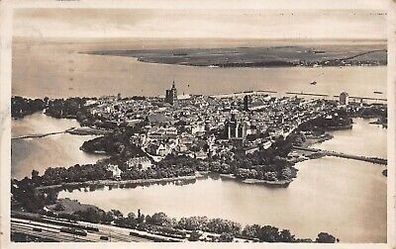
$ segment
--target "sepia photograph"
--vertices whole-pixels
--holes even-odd
[[[170,4],[161,3],[145,7],[119,8],[14,8],[12,19],[10,110],[11,138],[10,178],[0,180],[10,186],[9,199],[5,199],[10,210],[8,239],[13,243],[64,242],[155,242],[312,243],[389,243],[387,226],[388,132],[388,62],[387,9],[372,5],[326,8],[259,8],[252,5],[233,7],[222,1],[215,7],[192,5],[166,0]]]

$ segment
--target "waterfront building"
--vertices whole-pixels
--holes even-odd
[[[172,88],[167,90],[166,89],[165,102],[170,104],[172,105],[176,104],[177,100],[177,90],[175,85],[175,81],[173,81],[172,86]]]
[[[346,92],[342,92],[339,97],[339,101],[340,105],[347,106],[349,102],[349,94]]]

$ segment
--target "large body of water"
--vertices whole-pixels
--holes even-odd
[[[226,218],[243,223],[271,224],[280,228],[287,228],[300,237],[315,237],[320,230],[330,232],[345,242],[386,242],[386,178],[380,173],[385,167],[365,162],[329,157],[306,161],[298,164],[299,173],[296,180],[287,188],[270,188],[263,186],[242,184],[234,181],[217,179],[202,179],[193,184],[181,186],[170,184],[164,186],[156,185],[131,189],[98,190],[94,194],[82,191],[61,192],[59,197],[67,197],[98,206],[103,209],[118,209],[125,213],[139,209],[146,214],[162,211],[173,217],[200,215]],[[113,44],[33,43],[20,42],[13,45],[13,75],[12,94],[33,97],[99,96],[120,93],[124,96],[137,95],[162,95],[174,78],[180,93],[218,94],[249,90],[300,91],[336,95],[346,90],[350,95],[374,97],[374,91],[386,92],[386,67],[298,68],[212,68],[140,63],[130,58],[79,54],[78,51],[114,49]],[[49,166],[68,166],[96,161],[100,157],[89,155],[79,150],[82,143],[91,137],[64,134],[37,139],[12,141],[12,176],[18,179],[30,174],[33,168],[42,172]],[[357,154],[386,157],[386,131],[378,126],[368,124],[368,120],[356,119],[352,130],[334,132],[334,138],[315,147]],[[78,125],[76,121],[50,118],[39,113],[12,122],[12,135],[19,135],[47,131],[60,131]],[[117,48],[140,49],[146,46],[119,43]],[[315,86],[308,84],[314,80],[319,83]],[[152,43],[146,48],[156,48]]]
[[[146,214],[151,214],[162,211],[172,217],[182,217],[198,215],[205,215],[209,217],[221,217],[247,224],[269,224],[282,228],[288,228],[299,236],[313,238],[321,231],[326,231],[337,236],[344,242],[386,242],[386,179],[381,173],[385,167],[365,162],[329,157],[306,161],[297,164],[299,171],[296,180],[290,184],[288,188],[271,188],[259,185],[253,185],[243,184],[232,180],[210,179],[197,180],[196,184],[182,185],[171,184],[165,185],[140,186],[126,190],[121,188],[96,190],[94,194],[85,191],[61,192],[58,197],[76,199],[83,203],[92,204],[106,210],[117,209],[125,213],[139,209]],[[317,146],[324,148],[383,157],[386,153],[386,130],[377,126],[369,125],[367,120],[357,119],[352,130],[334,132],[334,139]],[[351,143],[356,137],[367,138],[375,137],[377,141],[373,144],[367,143],[350,151]]]
[[[88,154],[82,151],[78,148],[86,141],[95,137],[90,135],[84,136],[73,135],[66,133],[40,138],[12,140],[11,145],[12,156],[11,157],[11,174],[13,178],[20,179],[26,176],[30,177],[33,169],[38,170],[41,174],[49,167],[69,167],[76,164],[93,163],[104,156]],[[80,127],[79,123],[75,120],[67,119],[60,119],[52,118],[40,113],[37,113],[24,118],[12,121],[12,136],[47,133],[59,131],[63,131],[72,127]]]
[[[127,49],[162,48],[163,44],[157,43],[83,43],[79,44],[69,43],[31,43],[15,42],[13,46],[13,60],[12,91],[13,95],[36,97],[99,96],[120,93],[124,96],[142,95],[147,96],[165,95],[165,90],[171,86],[172,79],[176,81],[179,93],[200,94],[222,94],[250,90],[271,90],[283,93],[290,91],[338,95],[343,91],[347,91],[351,96],[380,97],[373,91],[380,91],[386,94],[386,67],[335,67],[313,68],[300,67],[286,68],[213,68],[145,63],[137,62],[134,58],[80,54],[81,51],[108,49]],[[235,44],[230,42],[210,45],[219,47],[238,46],[247,44]],[[196,44],[182,43],[174,46],[203,46]],[[310,85],[311,81],[317,81],[318,85]],[[265,46],[272,45],[264,43],[257,45]]]

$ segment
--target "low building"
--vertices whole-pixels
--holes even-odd
[[[161,143],[156,150],[156,155],[163,156],[165,156],[169,154],[169,148],[167,148],[167,146]]]
[[[137,167],[137,168],[142,167],[142,169],[146,169],[150,167],[151,167],[152,164],[149,158],[145,157],[135,157],[130,159],[126,162],[127,166],[128,169],[132,168]]]
[[[194,153],[194,157],[197,159],[203,159],[201,160],[207,159],[208,156],[207,153],[201,150],[199,151]]]
[[[252,147],[245,148],[245,155],[252,154],[257,151],[259,151],[260,148],[257,146],[250,146]]]
[[[121,178],[121,173],[122,173],[121,169],[119,169],[118,165],[109,164],[107,167],[107,170],[112,172],[114,178]]]
[[[176,139],[177,137],[177,129],[174,127],[158,127],[160,128],[155,128],[151,129],[148,133],[148,138],[154,140],[159,140]]]

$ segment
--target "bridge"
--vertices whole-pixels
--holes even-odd
[[[15,140],[25,139],[34,138],[40,138],[53,135],[61,134],[67,132],[65,131],[55,131],[57,132],[44,133],[36,134],[32,134],[16,136],[15,136],[10,139]]]
[[[326,156],[331,156],[349,159],[364,161],[376,164],[387,165],[387,159],[386,159],[375,157],[362,156],[349,154],[344,153],[340,152],[324,150],[313,148],[297,146],[293,146],[294,149],[299,150],[317,153],[320,153]]]
[[[76,128],[74,127],[71,128],[66,130],[60,131],[59,131],[44,133],[31,134],[15,136],[10,139],[14,140],[26,139],[33,138],[43,138],[43,137],[55,135],[73,131]]]

